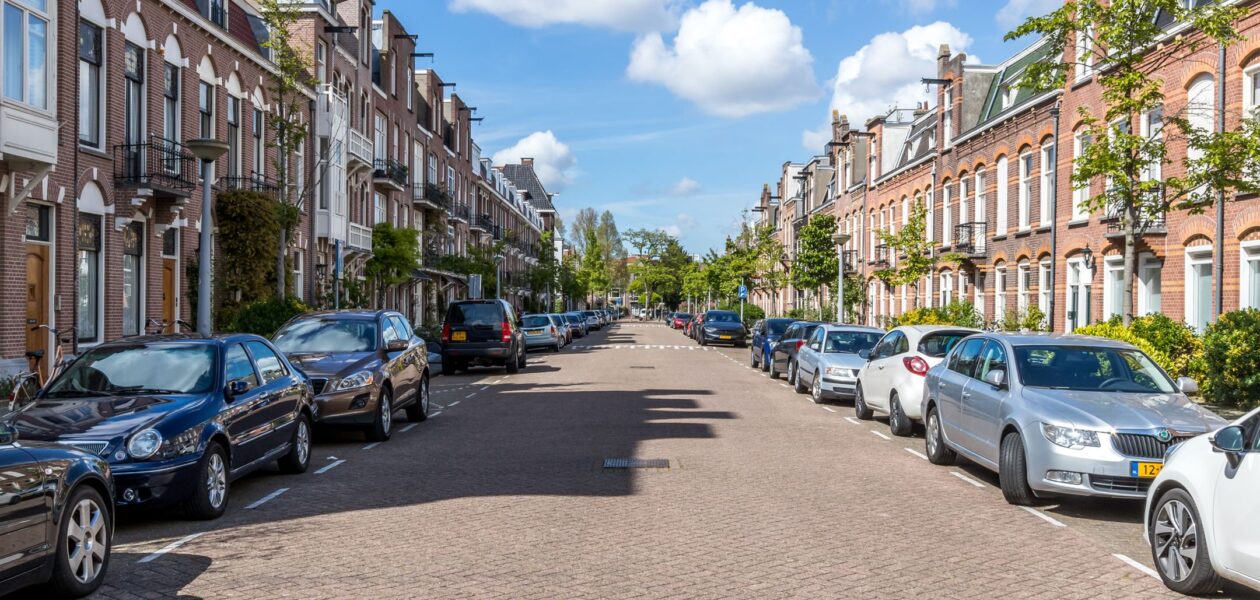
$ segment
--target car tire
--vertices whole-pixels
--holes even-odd
[[[812,382],[810,390],[810,398],[812,403],[817,404],[822,404],[824,401],[822,396],[821,381],[821,377],[816,373]]]
[[[797,363],[793,371],[794,373],[793,378],[793,389],[796,393],[801,394],[808,392],[808,388],[806,388],[801,377],[799,363]]]
[[[213,520],[223,515],[227,508],[230,490],[230,482],[228,478],[229,465],[226,450],[217,442],[210,442],[196,468],[193,492],[185,504],[185,511],[188,517],[195,520]]]
[[[54,554],[51,574],[48,586],[51,597],[77,598],[92,594],[104,580],[109,565],[111,537],[113,530],[109,504],[104,500],[99,491],[88,485],[82,485],[73,490],[64,506],[58,523],[59,535]],[[72,547],[80,553],[86,552],[75,565],[71,563]],[[72,531],[71,525],[75,526],[78,532]],[[76,536],[81,539],[75,540],[71,537]]]
[[[290,451],[277,462],[282,472],[289,474],[298,474],[303,473],[308,469],[310,462],[312,433],[310,419],[305,413],[301,413],[295,423],[295,428]]]
[[[907,417],[900,403],[899,398],[895,392],[892,392],[889,404],[889,423],[890,431],[893,435],[901,437],[906,437],[911,435],[913,431],[913,421]]]
[[[794,359],[789,359],[786,372],[786,380],[789,385],[795,385],[796,365]]]
[[[518,366],[521,370],[527,366],[527,353],[523,352],[519,355]]]
[[[1160,577],[1168,588],[1179,593],[1189,595],[1204,595],[1213,593],[1221,589],[1224,580],[1212,569],[1207,541],[1203,537],[1205,530],[1194,502],[1190,495],[1180,488],[1174,488],[1161,495],[1155,505],[1148,532],[1153,560]],[[1184,551],[1185,533],[1194,528],[1194,556],[1187,568]],[[1161,522],[1166,522],[1170,532],[1161,534],[1156,531]],[[1160,547],[1165,538],[1169,541],[1162,544],[1165,556],[1161,556]],[[1177,512],[1166,514],[1169,510]]]
[[[557,353],[561,351],[561,346],[558,344],[554,344],[551,348],[552,352]]]
[[[938,412],[935,407],[930,407],[925,419],[926,430],[925,441],[925,449],[930,463],[937,465],[954,465],[957,459],[956,452],[947,446],[943,438],[942,429]]]
[[[769,378],[773,380],[778,379],[781,373],[776,369],[774,362],[773,356],[771,356],[768,362],[769,363],[767,369]]]
[[[1018,506],[1028,506],[1034,503],[1036,498],[1028,482],[1026,457],[1021,435],[1016,432],[1012,432],[1003,437],[1000,448],[999,481],[1004,497],[1008,503]]]
[[[411,406],[407,407],[405,413],[409,422],[419,422],[427,420],[430,402],[429,378],[423,375],[417,389],[417,399]]]
[[[750,352],[750,368],[757,369],[759,365],[758,364],[758,353],[754,351],[755,352]]]
[[[394,407],[392,399],[392,394],[389,387],[382,387],[372,424],[368,426],[365,433],[368,441],[373,442],[383,442],[389,440],[392,432],[393,416]]]
[[[505,359],[504,363],[506,372],[509,374],[514,374],[519,372],[520,366],[520,351],[512,357]]]
[[[760,362],[760,367],[763,372],[769,371],[769,364],[771,361],[770,356],[768,352],[764,353]]]
[[[856,387],[854,398],[854,403],[855,415],[858,419],[865,420],[872,420],[874,412],[864,400],[864,393],[860,382]]]

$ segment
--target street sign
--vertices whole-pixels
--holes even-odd
[[[744,285],[740,285],[738,289],[738,295],[741,300],[746,300],[748,297],[748,288]]]

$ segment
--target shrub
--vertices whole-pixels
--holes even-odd
[[[994,323],[995,328],[1002,331],[1016,332],[1021,331],[1048,331],[1048,325],[1045,313],[1036,306],[1031,306],[1026,309],[1007,314],[1005,318]]]
[[[744,307],[744,312],[743,317],[745,321],[750,323],[765,317],[765,311],[753,303],[745,302]],[[719,310],[728,310],[739,313],[741,307],[737,301],[733,303],[725,304],[719,306]]]
[[[1260,353],[1255,350],[1260,347],[1260,310],[1249,308],[1224,314],[1214,323],[1209,326],[1202,342],[1205,369],[1204,396],[1216,404],[1250,409],[1260,403]]]
[[[960,301],[955,301],[943,307],[921,307],[898,316],[890,320],[889,325],[893,327],[907,325],[949,325],[962,327],[983,328],[983,319],[970,302]]]
[[[230,329],[234,331],[250,333],[269,337],[286,322],[293,317],[307,312],[311,309],[295,297],[289,297],[283,300],[272,299],[255,302],[242,307]]]
[[[1173,374],[1173,361],[1167,354],[1157,348],[1147,340],[1135,334],[1132,330],[1118,323],[1108,322],[1103,322],[1079,328],[1073,331],[1073,334],[1106,338],[1129,343],[1146,353],[1154,362],[1170,374]]]

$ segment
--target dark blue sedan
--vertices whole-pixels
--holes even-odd
[[[178,335],[134,337],[103,344],[84,353],[44,389],[14,423],[23,439],[53,441],[78,448],[106,459],[114,475],[117,504],[122,507],[182,504],[190,518],[212,519],[222,515],[227,506],[231,481],[278,460],[283,472],[303,473],[309,465],[313,409],[311,389],[304,375],[293,367],[266,339],[245,333],[210,336]]]
[[[752,333],[750,365],[754,368],[759,368],[763,371],[768,371],[772,358],[774,344],[778,342],[782,335],[792,323],[796,322],[796,319],[788,318],[769,318],[757,323],[754,327]]]

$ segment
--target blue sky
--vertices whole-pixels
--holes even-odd
[[[985,62],[997,62],[1024,47],[1029,41],[1002,42],[1002,34],[1025,15],[1050,10],[1062,0],[760,0],[383,0],[379,6],[395,13],[411,32],[419,34],[421,51],[435,51],[435,60],[418,59],[417,68],[434,67],[485,120],[473,131],[484,154],[501,161],[533,155],[564,219],[586,206],[613,211],[620,228],[662,228],[679,236],[689,251],[701,254],[735,230],[742,210],[755,204],[763,183],[775,183],[783,161],[803,159],[821,150],[822,132],[834,105],[858,123],[898,101],[907,106],[925,97],[918,77],[933,76],[936,49],[942,41]]]

